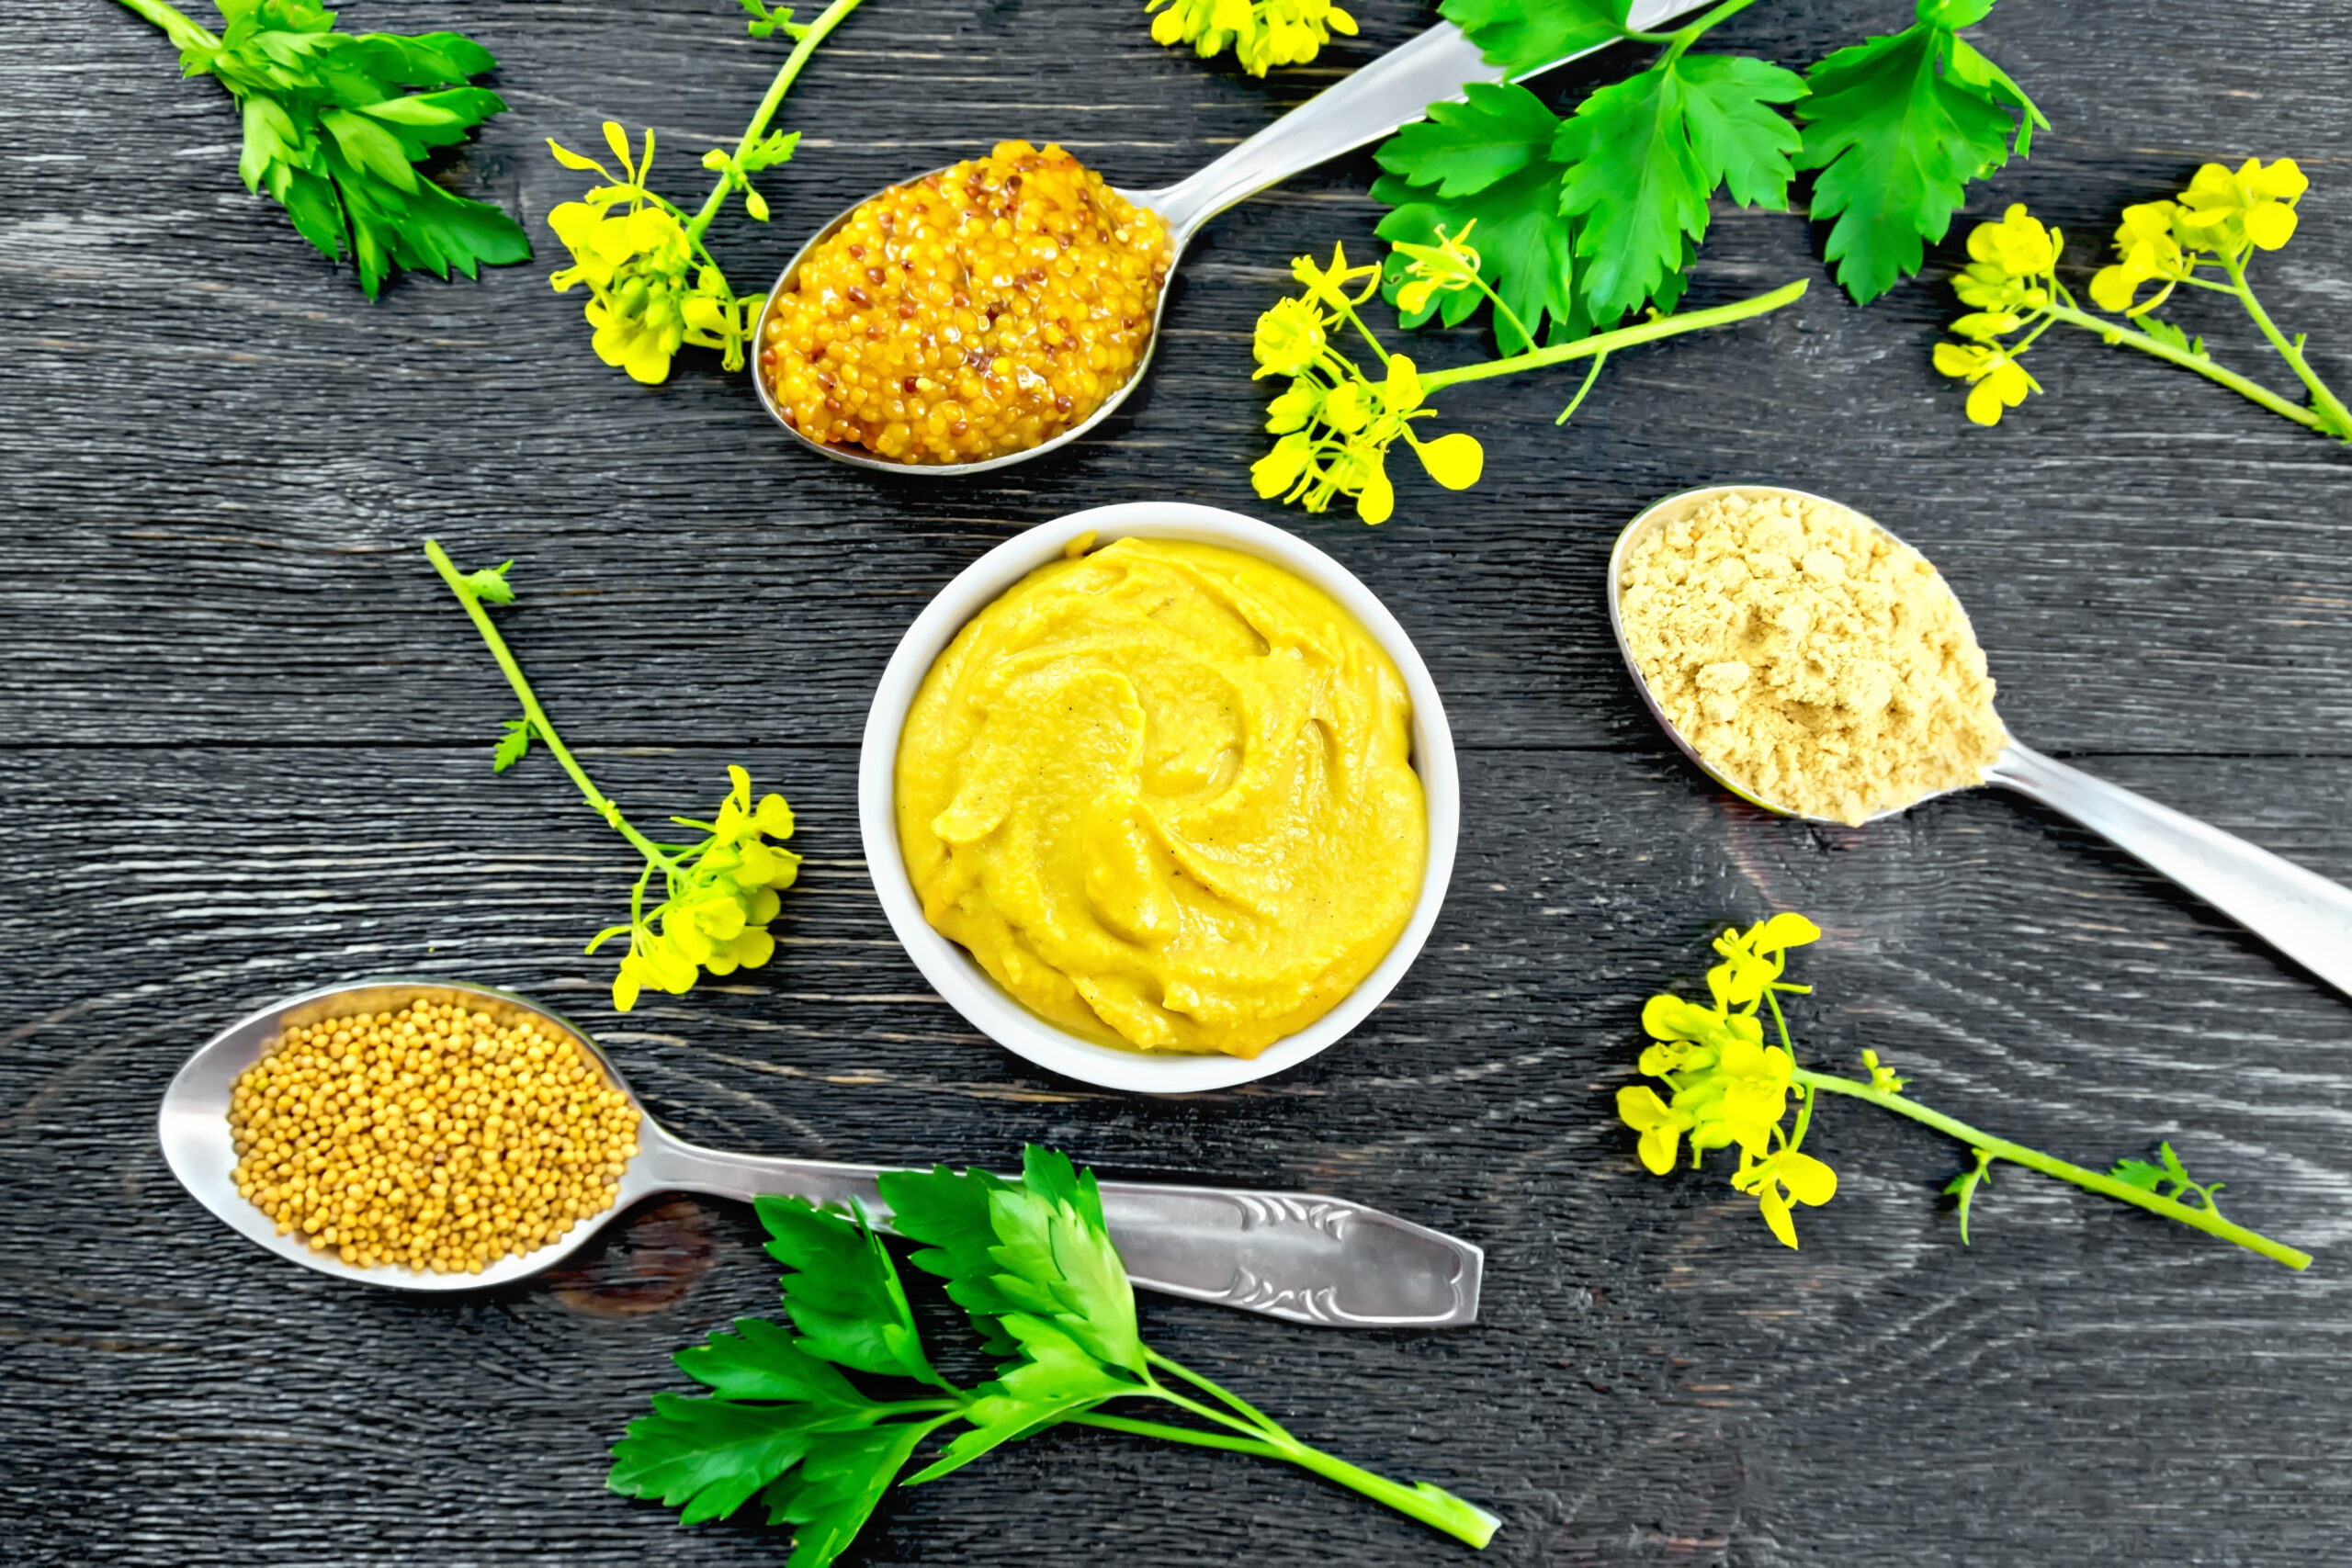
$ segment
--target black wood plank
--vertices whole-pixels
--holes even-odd
[[[1859,311],[1833,291],[1801,219],[1719,209],[1692,298],[1718,301],[1807,276],[1815,292],[1773,320],[1620,356],[1571,427],[1552,427],[1567,382],[1465,388],[1442,406],[1488,444],[1487,479],[1462,496],[1406,479],[1395,523],[1278,514],[1367,579],[1416,636],[1450,704],[1468,790],[1462,863],[1436,939],[1406,983],[1349,1043],[1269,1084],[1164,1102],[1044,1076],[982,1040],[923,987],[874,904],[854,823],[854,750],[871,685],[904,626],[953,572],[1020,526],[1088,504],[1168,495],[1277,516],[1248,491],[1262,395],[1247,384],[1249,327],[1302,252],[1373,251],[1368,156],[1343,158],[1216,220],[1187,264],[1152,379],[1100,440],[980,481],[868,478],[797,455],[708,355],[650,392],[596,364],[548,258],[466,285],[404,278],[371,307],[236,182],[234,113],[136,17],[104,0],[24,0],[0,72],[9,192],[0,301],[14,354],[0,421],[0,1560],[40,1563],[781,1562],[784,1540],[754,1525],[698,1528],[601,1492],[604,1450],[689,1339],[775,1299],[748,1211],[684,1199],[641,1207],[568,1274],[461,1303],[416,1303],[311,1276],[251,1250],[178,1191],[153,1144],[156,1096],[213,1027],[277,994],[371,971],[443,972],[521,987],[594,1030],[664,1120],[693,1138],[766,1152],[998,1162],[1043,1139],[1111,1172],[1342,1190],[1489,1247],[1486,1320],[1449,1336],[1328,1334],[1170,1302],[1146,1305],[1154,1338],[1351,1460],[1453,1487],[1505,1515],[1497,1563],[2335,1563],[2352,1521],[2340,1269],[2352,1171],[2346,1003],[2109,848],[2011,798],[1960,796],[1860,834],[1770,820],[1713,793],[1650,729],[1609,646],[1598,592],[1609,538],[1649,498],[1726,477],[1781,478],[1854,502],[1931,552],[1971,606],[2022,737],[2340,878],[2351,879],[2352,456],[2193,378],[2074,340],[2035,353],[2048,395],[1983,433],[1928,366],[1958,234],[1922,279]],[[1140,8],[1037,0],[868,0],[803,77],[779,123],[807,132],[764,230],[734,214],[717,231],[738,286],[750,287],[818,222],[882,183],[1018,135],[1059,139],[1125,186],[1166,183],[1427,23],[1422,8],[1380,0],[1324,62],[1261,83],[1149,45]],[[2352,127],[2335,6],[2009,0],[1979,32],[2057,121],[2031,158],[1973,190],[1964,226],[2018,199],[2067,230],[2085,273],[2121,206],[2174,189],[2203,157],[2296,154],[2316,182],[2264,296],[2342,385],[2352,380]],[[1962,1248],[1939,1188],[1962,1164],[1952,1145],[1860,1105],[1826,1108],[1818,1138],[1842,1185],[1787,1254],[1722,1174],[1645,1176],[1611,1111],[1649,991],[1697,986],[1710,926],[1788,906],[1822,920],[1794,1022],[1817,1066],[1878,1049],[1931,1105],[2091,1165],[2172,1141],[2240,1219],[2321,1254],[2306,1276],[2031,1176],[2003,1174]],[[1065,1431],[893,1500],[849,1562],[1427,1563],[1469,1554],[1321,1483],[1238,1459]],[[486,753],[509,698],[415,545],[432,532],[469,562],[517,558],[513,641],[605,787],[645,817],[706,806],[733,760],[795,801],[810,860],[767,969],[615,1016],[580,942],[618,908],[634,867],[544,758],[494,778]],[[673,189],[742,121],[782,51],[744,38],[727,1],[353,0],[352,28],[462,27],[498,52],[509,109],[445,174],[538,221],[579,188],[540,139],[593,149],[603,117],[656,128]],[[1764,0],[1718,36],[1794,64],[1909,18],[1897,0]],[[2280,386],[2250,334],[2190,312],[2223,352]],[[1621,57],[1546,82],[1555,104],[1625,65]],[[1469,333],[1423,340],[1425,364],[1479,353]]]

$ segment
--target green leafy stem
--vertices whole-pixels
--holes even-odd
[[[701,239],[734,189],[743,189],[756,219],[765,220],[765,205],[750,189],[744,165],[752,159],[769,125],[801,71],[820,44],[861,4],[863,0],[832,0],[813,22],[804,25],[789,21],[790,10],[770,12],[760,0],[742,0],[745,10],[754,17],[750,31],[763,37],[781,28],[796,45],[776,73],[731,154],[718,154],[705,163],[722,175],[699,209],[686,224],[686,235],[706,261],[709,259]]]
[[[612,985],[615,1009],[628,1012],[648,984],[674,995],[689,991],[703,970],[721,976],[767,964],[776,947],[767,926],[780,909],[779,893],[795,883],[801,858],[779,844],[794,831],[794,818],[782,795],[771,794],[754,802],[746,770],[729,766],[730,790],[710,819],[673,817],[670,820],[700,835],[691,843],[659,843],[639,829],[595,784],[560,738],[488,613],[488,604],[512,603],[515,592],[505,576],[513,562],[469,573],[460,571],[436,541],[427,538],[424,553],[467,612],[523,706],[524,717],[509,721],[493,755],[493,770],[502,773],[524,757],[534,739],[545,745],[601,818],[639,852],[644,863],[631,893],[629,919],[598,932],[585,946],[591,955],[610,939],[626,934],[629,945]],[[657,874],[662,878],[664,897],[649,911],[646,896]]]
[[[2117,1177],[2081,1167],[1985,1132],[1910,1100],[1898,1089],[1883,1089],[1844,1077],[1795,1068],[1791,1081],[1807,1093],[1826,1092],[1860,1100],[1927,1125],[1972,1147],[1978,1155],[1977,1169],[1955,1179],[1974,1184],[1992,1161],[2007,1161],[2130,1204],[2239,1246],[2299,1271],[2311,1266],[2312,1255],[2224,1219],[2208,1198],[2200,1206],[2161,1195]]]
[[[1944,1188],[1955,1197],[1961,1240],[1967,1244],[1972,1204],[1996,1161],[2007,1161],[2182,1224],[2301,1271],[2312,1257],[2223,1218],[2214,1196],[2222,1185],[2192,1179],[2167,1142],[2161,1147],[2162,1165],[2126,1159],[2103,1174],[1990,1134],[1909,1099],[1906,1083],[1868,1049],[1860,1056],[1868,1077],[1859,1079],[1800,1068],[1779,995],[1810,993],[1811,988],[1784,979],[1788,952],[1820,939],[1820,928],[1798,913],[1781,912],[1743,930],[1726,927],[1712,942],[1724,961],[1708,969],[1709,1005],[1662,992],[1645,1003],[1641,1024],[1649,1037],[1638,1070],[1668,1089],[1668,1099],[1646,1083],[1622,1088],[1616,1096],[1620,1119],[1640,1134],[1638,1151],[1644,1167],[1662,1177],[1673,1169],[1686,1136],[1695,1168],[1709,1150],[1736,1146],[1739,1160],[1731,1185],[1758,1200],[1762,1218],[1784,1246],[1798,1247],[1792,1205],[1821,1206],[1835,1198],[1837,1172],[1804,1145],[1821,1093],[1864,1100],[1951,1136],[1972,1149],[1974,1163]],[[1768,1040],[1762,1012],[1769,1007],[1772,1038]]]
[[[463,606],[519,700],[528,727],[526,739],[541,741],[577,786],[592,810],[642,853],[650,866],[678,869],[670,853],[629,822],[617,805],[596,785],[560,739],[515,659],[484,607],[480,575],[461,572],[437,541],[427,537],[423,546],[429,559]]]

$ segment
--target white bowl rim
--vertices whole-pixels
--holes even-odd
[[[872,880],[888,921],[922,975],[964,1018],[1000,1044],[1039,1066],[1098,1087],[1143,1093],[1173,1094],[1210,1091],[1261,1079],[1306,1061],[1343,1038],[1387,996],[1422,950],[1442,906],[1456,854],[1461,800],[1453,737],[1436,685],[1410,639],[1380,600],[1332,556],[1277,526],[1220,509],[1176,502],[1142,502],[1087,509],[1026,529],[974,561],[936,595],[904,634],[876,688],[865,729],[859,765],[858,804],[863,846]],[[1015,1002],[966,952],[928,925],[905,868],[895,821],[895,766],[899,739],[915,694],[935,660],[964,625],[1026,574],[1064,556],[1069,543],[1091,532],[1100,546],[1131,536],[1220,545],[1283,566],[1336,599],[1385,648],[1404,679],[1412,707],[1412,746],[1429,818],[1429,852],[1421,891],[1405,930],[1381,963],[1341,1001],[1305,1029],[1276,1041],[1254,1058],[1134,1052],[1101,1044],[1061,1030]]]

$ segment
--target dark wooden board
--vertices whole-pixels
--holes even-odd
[[[1573,426],[1551,426],[1568,383],[1466,388],[1443,407],[1488,445],[1487,479],[1459,497],[1409,479],[1391,525],[1279,513],[1379,591],[1432,664],[1464,752],[1463,856],[1437,936],[1402,987],[1346,1045],[1283,1077],[1228,1093],[1151,1102],[1054,1079],[985,1043],[922,984],[872,899],[853,816],[854,750],[871,686],[904,625],[953,572],[1020,526],[1089,504],[1169,495],[1275,516],[1247,487],[1261,396],[1246,383],[1248,329],[1303,251],[1372,251],[1368,156],[1341,159],[1218,219],[1187,263],[1152,379],[1102,437],[1062,457],[968,483],[865,477],[786,449],[745,386],[703,356],[650,392],[597,365],[548,259],[451,286],[407,278],[371,307],[236,183],[234,114],[136,17],[104,0],[24,0],[0,67],[9,202],[0,286],[13,362],[0,398],[0,1561],[49,1564],[782,1562],[782,1535],[750,1524],[693,1529],[601,1490],[605,1449],[692,1337],[775,1299],[747,1210],[681,1200],[637,1210],[567,1274],[458,1303],[417,1303],[291,1269],[245,1246],[179,1192],[153,1145],[153,1106],[175,1065],[218,1024],[278,994],[369,971],[447,972],[524,989],[594,1029],[663,1119],[692,1138],[767,1152],[1000,1162],[1041,1139],[1110,1171],[1338,1190],[1478,1240],[1490,1253],[1484,1320],[1453,1335],[1348,1335],[1148,1300],[1151,1335],[1356,1461],[1452,1486],[1504,1515],[1496,1563],[2340,1563],[2352,1529],[2342,1245],[2352,1238],[2352,1012],[2221,918],[2062,821],[2004,796],[1955,797],[1860,834],[1775,821],[1711,791],[1650,728],[1618,667],[1597,597],[1609,538],[1650,497],[1726,477],[1781,478],[1852,502],[1930,551],[1969,604],[2022,737],[2343,879],[2352,877],[2352,457],[2202,382],[2078,339],[2036,352],[2046,395],[1987,434],[1927,365],[1960,246],[1866,311],[1832,291],[1802,220],[1720,209],[1693,290],[1709,302],[1811,276],[1815,292],[1778,318],[1619,357]],[[1123,185],[1164,184],[1425,24],[1418,6],[1362,6],[1363,36],[1267,83],[1150,46],[1139,8],[1038,0],[869,0],[809,68],[780,122],[807,131],[765,230],[730,216],[718,246],[746,288],[818,222],[883,182],[1015,135],[1061,139]],[[2352,135],[2340,18],[2322,2],[2007,0],[1980,35],[2057,122],[2031,158],[1974,190],[1963,225],[2018,199],[2067,230],[2083,267],[2124,204],[2169,191],[2204,157],[2296,154],[2315,178],[2295,245],[2263,265],[2272,309],[2352,382]],[[1860,1105],[1826,1108],[1818,1138],[1842,1185],[1788,1254],[1715,1172],[1647,1178],[1611,1114],[1646,993],[1697,983],[1709,926],[1790,906],[1825,925],[1795,1022],[1815,1064],[1878,1049],[1930,1104],[2089,1164],[2174,1141],[2240,1218],[2321,1254],[2305,1276],[2047,1181],[2003,1175],[1962,1247],[1940,1189],[1955,1146]],[[851,1563],[1425,1563],[1477,1558],[1303,1474],[1097,1433],[1057,1432],[888,1504]],[[615,1016],[579,943],[625,897],[628,857],[543,758],[493,778],[486,751],[509,697],[415,547],[431,532],[469,562],[517,558],[508,635],[605,786],[646,817],[707,805],[731,760],[794,799],[809,863],[768,968]],[[444,175],[530,221],[578,191],[539,139],[593,147],[601,118],[656,126],[673,189],[749,113],[780,51],[744,39],[726,3],[353,2],[353,28],[461,27],[496,51],[509,109]],[[1722,42],[1800,64],[1910,14],[1883,0],[1762,0]],[[1555,103],[1623,65],[1607,61],[1546,81]],[[1468,333],[1427,342],[1427,363],[1476,353]]]

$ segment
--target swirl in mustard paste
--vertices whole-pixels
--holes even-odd
[[[1133,538],[1034,571],[966,626],[927,674],[902,731],[897,760],[897,821],[902,851],[929,923],[966,948],[1012,997],[1054,1023],[1090,1039],[1147,1051],[1254,1055],[1327,1012],[1382,961],[1408,922],[1419,895],[1429,847],[1425,797],[1409,757],[1409,701],[1396,667],[1372,636],[1328,595],[1280,567],[1217,546]]]

